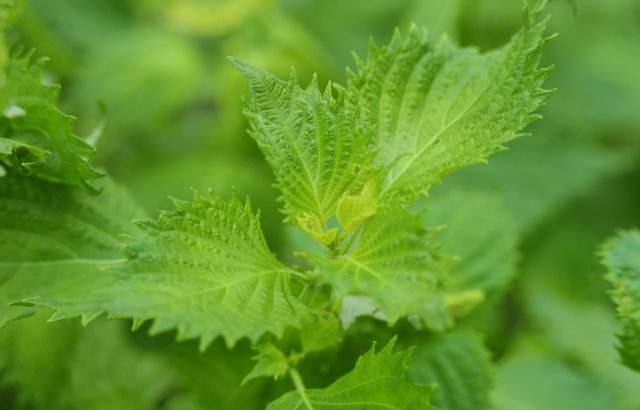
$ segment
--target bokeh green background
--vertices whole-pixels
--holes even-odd
[[[49,56],[48,81],[62,85],[61,109],[78,117],[77,134],[87,137],[103,126],[95,160],[151,212],[171,206],[167,196],[190,198],[190,188],[248,195],[260,211],[269,245],[286,260],[301,238],[282,224],[271,173],[247,132],[241,97],[249,93],[242,78],[224,59],[233,55],[286,78],[292,65],[304,83],[317,71],[320,81],[344,82],[346,65],[352,66],[351,50],[364,57],[369,37],[384,45],[396,27],[407,29],[413,21],[428,28],[432,36],[446,35],[461,44],[488,49],[504,44],[522,23],[521,0],[28,0],[9,37],[39,56]],[[551,17],[548,33],[560,33],[544,51],[544,62],[556,67],[547,85],[558,90],[543,111],[544,119],[530,127],[531,136],[509,144],[510,150],[492,157],[488,165],[476,165],[448,177],[431,193],[431,199],[491,196],[501,202],[500,214],[483,213],[482,200],[478,204],[478,217],[467,222],[472,225],[485,218],[507,228],[509,237],[495,239],[514,242],[514,284],[504,297],[474,317],[474,325],[484,332],[497,364],[493,397],[497,409],[640,409],[640,376],[618,364],[614,335],[617,329],[596,252],[598,246],[618,228],[640,226],[640,2],[636,0],[555,0],[545,10]],[[130,336],[116,323],[100,322],[83,330],[74,322],[40,327],[32,324],[43,316],[13,323],[0,336],[3,351],[20,352],[0,359],[4,384],[0,400],[8,408],[45,408],[53,396],[64,395],[95,409],[98,402],[105,408],[203,408],[256,409],[289,388],[288,381],[257,380],[239,388],[239,382],[251,367],[249,347],[242,343],[230,354],[219,342],[201,356],[193,343],[175,344],[170,334],[148,339],[141,331]]]

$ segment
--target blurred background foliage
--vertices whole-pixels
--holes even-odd
[[[483,333],[495,364],[492,399],[496,409],[640,409],[640,376],[618,364],[614,334],[618,331],[595,250],[616,228],[640,226],[640,3],[636,0],[555,0],[545,9],[552,17],[548,33],[560,33],[545,49],[544,61],[557,67],[547,84],[558,90],[542,113],[545,118],[528,129],[534,135],[509,144],[510,151],[493,156],[488,165],[477,165],[445,178],[426,200],[427,220],[445,221],[444,249],[462,256],[453,269],[494,273],[513,279],[510,289],[489,289],[491,302],[467,318],[468,325]],[[77,133],[86,137],[102,129],[96,162],[128,189],[150,213],[170,205],[166,195],[189,199],[189,188],[250,195],[261,214],[269,245],[286,260],[301,239],[282,225],[271,173],[246,131],[241,95],[248,93],[242,78],[224,59],[233,55],[286,78],[292,65],[304,83],[317,71],[321,82],[344,82],[346,65],[352,66],[351,50],[364,57],[369,36],[380,45],[387,41],[396,26],[404,30],[413,22],[427,27],[434,38],[443,34],[462,44],[488,49],[504,44],[521,23],[521,0],[98,0],[30,0],[23,5],[10,38],[39,56],[49,56],[48,81],[62,84],[62,110],[78,117]],[[241,387],[240,382],[251,367],[249,345],[242,343],[229,352],[220,342],[201,355],[193,343],[176,344],[170,334],[149,338],[141,331],[129,335],[121,322],[100,322],[83,330],[76,322],[40,326],[43,316],[11,323],[0,335],[2,379],[0,402],[14,408],[194,409],[199,408],[242,409],[259,408],[289,388],[288,381],[255,380]],[[348,370],[375,338],[384,341],[403,327],[390,330],[371,320],[359,320],[345,336],[345,345],[333,354]],[[327,376],[326,355],[308,361],[307,383],[313,387]]]

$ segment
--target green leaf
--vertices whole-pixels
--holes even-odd
[[[273,381],[263,378],[253,380],[243,385],[241,380],[254,368],[251,359],[252,350],[249,343],[243,342],[238,343],[233,349],[228,349],[221,339],[217,340],[204,352],[200,352],[194,349],[193,343],[174,343],[166,338],[158,348],[173,365],[178,377],[179,390],[184,393],[178,396],[174,409],[179,410],[194,408],[205,410],[211,408],[214,402],[216,410],[256,409],[263,408],[268,400],[265,396],[265,387],[273,385]],[[189,408],[183,401],[193,402]],[[158,342],[163,339],[154,339]]]
[[[186,119],[185,109],[198,97],[205,72],[197,46],[182,34],[157,26],[128,24],[126,14],[112,8],[110,4],[95,3],[88,5],[81,3],[66,3],[53,12],[43,4],[39,6],[42,14],[39,18],[57,20],[56,25],[65,33],[64,38],[74,37],[87,53],[83,55],[82,63],[74,69],[73,85],[68,94],[75,106],[92,106],[98,96],[107,106],[107,127],[104,141],[100,145],[102,158],[106,154],[117,155],[119,146],[131,144],[131,138],[135,138],[140,144],[153,144],[156,148],[167,143],[166,138],[175,138],[177,144],[184,144],[182,128],[190,124],[196,127],[185,132],[194,132],[204,126],[193,124],[194,118]],[[215,110],[209,116],[227,120],[226,116]],[[221,90],[209,89],[204,93],[210,98]],[[226,105],[230,100],[219,100]],[[234,87],[237,99],[238,87]],[[241,117],[237,109],[234,115]],[[95,47],[98,41],[101,47]]]
[[[620,355],[623,363],[636,371],[640,371],[640,231],[631,230],[621,232],[604,246],[602,252],[603,262],[610,271],[604,276],[614,287],[610,292],[611,298],[617,307],[617,315],[623,326],[622,333],[618,335]]]
[[[0,367],[2,374],[0,381],[2,387],[15,389],[18,408],[55,409],[71,408],[112,409],[150,409],[171,390],[175,380],[175,375],[160,355],[136,348],[128,337],[127,331],[117,322],[98,321],[85,329],[76,321],[60,321],[52,323],[45,323],[47,312],[43,311],[29,319],[13,322],[0,332]]]
[[[43,311],[38,315],[22,320],[11,323],[0,331],[0,383],[3,388],[13,387],[16,391],[16,403],[21,407],[25,407],[29,404],[37,408],[44,408],[59,400],[58,393],[67,376],[68,359],[73,353],[81,327],[76,323],[65,321],[53,323],[45,323],[48,313]]]
[[[492,395],[494,406],[497,410],[545,410],[552,409],[575,410],[591,410],[616,409],[615,403],[605,389],[596,382],[563,363],[544,358],[515,358],[501,365],[497,373],[495,393]]]
[[[30,314],[31,308],[10,304],[37,297],[55,297],[62,303],[66,297],[96,289],[110,280],[107,274],[100,269],[126,260],[119,235],[134,232],[135,226],[129,221],[144,216],[144,212],[128,197],[127,193],[106,179],[102,194],[96,196],[88,195],[81,191],[37,179],[12,175],[0,177],[0,327],[8,321]]]
[[[4,31],[10,26],[13,21],[24,4],[21,0],[4,0],[0,2],[0,30]],[[3,41],[2,37],[2,33],[0,33],[0,42]]]
[[[111,267],[112,281],[88,295],[77,295],[74,302],[59,303],[54,297],[28,300],[56,308],[59,317],[72,317],[86,312],[89,307],[91,311],[103,310],[118,317],[129,317],[141,320],[154,320],[150,333],[155,334],[177,327],[179,339],[200,338],[202,350],[221,334],[230,346],[245,336],[255,343],[267,331],[280,338],[288,326],[298,326],[309,311],[293,294],[290,288],[290,276],[299,274],[285,267],[270,253],[261,230],[258,217],[253,213],[248,200],[244,204],[236,197],[226,201],[212,193],[204,197],[196,194],[193,202],[175,200],[176,210],[162,212],[158,219],[138,222],[142,231],[127,247],[128,261]]]
[[[623,327],[621,333],[618,334],[618,340],[620,344],[618,348],[622,363],[635,370],[640,372],[640,326],[636,323],[629,321],[623,319]]]
[[[74,118],[60,112],[57,107],[59,87],[43,84],[43,66],[45,59],[32,64],[29,56],[9,58],[5,68],[5,78],[0,84],[0,108],[2,112],[0,119],[0,138],[5,139],[0,145],[0,162],[19,173],[30,174],[47,181],[80,187],[89,192],[97,192],[96,180],[104,176],[88,162],[94,153],[94,148],[73,133]]]
[[[5,138],[0,138],[0,161],[5,160],[16,166],[26,174],[30,174],[35,173],[38,169],[47,159],[51,155],[50,151],[37,148],[21,142]]]
[[[526,12],[524,26],[507,45],[497,50],[482,54],[474,49],[456,47],[450,44],[446,37],[436,44],[429,40],[425,33],[413,27],[407,36],[397,31],[387,46],[379,48],[372,43],[366,63],[357,59],[358,73],[350,73],[347,88],[348,94],[354,95],[362,108],[362,121],[367,124],[375,124],[378,129],[372,144],[377,147],[376,163],[389,171],[381,187],[381,199],[395,196],[411,198],[420,193],[424,193],[444,175],[461,167],[484,161],[488,155],[505,149],[502,144],[517,137],[526,125],[539,117],[531,113],[542,105],[551,92],[540,88],[550,69],[537,69],[544,40],[542,36],[546,22],[534,23]]]
[[[552,286],[539,283],[544,270],[537,269],[526,273],[523,296],[527,316],[534,328],[548,343],[554,352],[582,369],[614,396],[618,408],[625,409],[640,408],[640,397],[637,393],[640,388],[640,374],[620,364],[617,360],[619,355],[615,348],[615,332],[617,327],[609,305],[597,302],[592,298],[581,301],[573,299],[569,294],[559,292]],[[567,272],[566,269],[551,272]]]
[[[313,410],[364,409],[383,408],[409,410],[430,409],[429,403],[432,388],[414,385],[406,379],[406,363],[413,350],[409,349],[400,352],[392,353],[396,338],[394,338],[380,351],[375,354],[375,343],[369,352],[359,358],[354,369],[324,389],[306,389],[299,383],[298,390],[287,393],[267,406],[267,410],[279,410],[304,409]]]
[[[468,330],[435,336],[419,346],[409,362],[409,379],[418,384],[435,384],[433,402],[439,409],[448,410],[468,409],[481,410],[489,407],[489,392],[492,386],[492,368],[489,351],[485,347],[482,339],[479,334]]]
[[[338,344],[343,340],[343,332],[338,318],[334,313],[323,311],[315,311],[309,319],[304,322],[300,332],[300,340],[303,354],[323,350]]]
[[[127,328],[122,323],[100,320],[81,331],[73,355],[61,358],[68,368],[68,383],[58,392],[66,406],[63,408],[89,408],[99,410],[124,409],[122,410],[152,409],[170,393],[175,391],[176,375],[163,356],[157,352],[140,349],[130,339]],[[59,381],[51,380],[55,386],[61,387]]]
[[[272,344],[268,343],[268,344],[259,345],[254,349],[258,351],[258,354],[252,358],[257,362],[251,371],[243,380],[243,384],[255,378],[264,376],[269,377],[273,377],[275,381],[286,375],[289,367],[289,361],[286,355],[279,349]]]
[[[342,300],[339,316],[341,324],[344,329],[349,329],[352,324],[360,317],[365,316],[369,316],[376,319],[383,320],[387,320],[387,316],[380,309],[379,305],[372,299],[366,296],[355,296],[347,295]]]
[[[345,193],[361,189],[369,154],[367,144],[370,132],[358,122],[358,108],[344,99],[342,91],[336,100],[333,96],[330,83],[324,92],[319,91],[316,76],[306,89],[301,88],[293,71],[288,81],[282,81],[270,74],[236,59],[230,59],[231,63],[244,75],[249,84],[252,96],[245,113],[251,125],[251,134],[258,144],[275,174],[288,220],[314,235],[321,236],[326,229],[325,222],[334,214],[338,202]]]
[[[497,156],[487,165],[465,169],[448,176],[438,190],[475,191],[484,191],[502,196],[505,206],[512,215],[517,216],[514,220],[519,230],[525,233],[531,233],[556,212],[576,198],[591,191],[599,185],[629,169],[633,162],[633,153],[630,149],[598,146],[579,137],[574,139],[566,138],[564,130],[558,131],[548,130],[545,126],[543,135],[514,141],[508,154]],[[566,172],[570,168],[574,172]]]
[[[379,306],[389,322],[394,323],[398,318],[417,314],[429,327],[440,330],[446,327],[450,320],[444,305],[442,286],[442,265],[434,241],[434,231],[423,228],[419,222],[421,216],[410,213],[402,207],[389,205],[380,210],[378,214],[366,221],[357,244],[351,252],[330,258],[308,256],[317,266],[317,273],[321,281],[331,285],[336,296],[342,298],[348,295],[369,297]]]
[[[427,211],[424,218],[428,226],[435,228],[443,227],[437,238],[443,253],[451,256],[446,288],[449,294],[464,294],[475,289],[491,297],[501,293],[505,290],[515,275],[516,269],[518,240],[516,223],[497,196],[476,191],[460,191],[434,192],[427,201]]]
[[[358,194],[352,195],[347,193],[337,203],[336,215],[345,232],[350,232],[359,226],[363,221],[377,213],[379,204],[375,194],[375,189],[371,183],[367,183],[362,190]]]

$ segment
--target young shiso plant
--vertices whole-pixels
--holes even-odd
[[[250,92],[245,109],[251,132],[274,174],[286,223],[294,226],[319,245],[320,252],[299,252],[300,266],[286,266],[269,250],[257,215],[248,201],[234,196],[227,200],[211,192],[187,201],[175,200],[175,207],[150,220],[124,192],[90,164],[93,148],[72,133],[73,119],[57,110],[57,88],[42,84],[42,64],[21,56],[6,60],[0,100],[5,108],[0,139],[0,158],[5,174],[0,180],[0,226],[8,233],[0,238],[0,325],[31,314],[38,305],[54,309],[53,321],[81,316],[84,325],[104,313],[114,318],[132,318],[135,328],[149,320],[152,335],[176,328],[178,340],[199,339],[202,350],[220,336],[230,347],[247,338],[257,351],[255,368],[244,381],[263,376],[290,377],[293,389],[268,405],[269,409],[394,408],[429,409],[435,383],[441,383],[432,400],[439,405],[448,394],[476,409],[487,404],[489,383],[476,375],[476,384],[449,384],[446,378],[422,380],[406,376],[412,348],[394,352],[395,336],[382,348],[373,347],[359,358],[352,371],[325,382],[325,388],[307,389],[300,366],[308,356],[341,346],[349,316],[372,315],[384,321],[399,334],[398,343],[420,345],[420,335],[443,331],[446,343],[434,346],[444,357],[453,350],[451,365],[464,380],[465,362],[477,372],[488,366],[489,357],[475,332],[456,329],[455,320],[507,286],[510,276],[489,269],[478,277],[462,270],[452,270],[438,243],[438,230],[428,226],[413,204],[451,171],[486,160],[540,116],[535,113],[552,93],[541,87],[551,68],[539,68],[545,23],[525,8],[523,26],[504,47],[484,53],[430,37],[416,26],[405,33],[397,30],[387,46],[370,45],[367,59],[356,58],[356,70],[348,70],[346,84],[329,83],[322,91],[315,76],[306,88],[300,85],[294,71],[286,81],[238,59],[229,60],[248,81]],[[428,361],[412,365],[415,374],[430,374]]]

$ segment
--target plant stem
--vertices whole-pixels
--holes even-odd
[[[346,239],[346,242],[343,243],[339,250],[339,254],[342,255],[346,254],[349,250],[355,239],[359,234],[362,229],[363,226],[366,221],[359,225]]]
[[[306,389],[304,385],[303,381],[298,371],[294,368],[289,368],[289,374],[297,391],[301,397],[306,406],[308,410],[314,410],[306,394]]]
[[[308,284],[312,282],[310,278],[306,275],[293,269],[288,269],[289,274],[305,283],[306,284]]]

